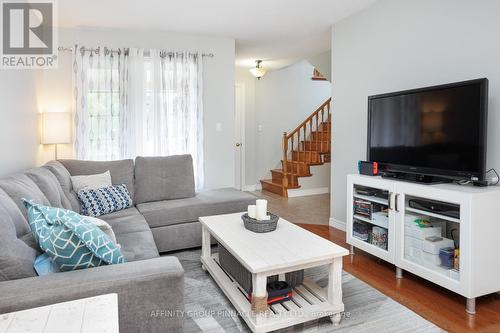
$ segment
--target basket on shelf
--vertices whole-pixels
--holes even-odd
[[[269,217],[270,215],[270,220],[259,220],[249,217],[247,213],[243,214],[241,217],[244,223],[245,228],[251,231],[258,233],[264,233],[271,232],[276,230],[279,217],[276,215],[268,212]]]

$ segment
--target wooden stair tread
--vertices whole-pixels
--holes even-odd
[[[275,182],[271,179],[264,179],[266,180],[261,180],[261,183],[272,186],[282,188],[282,183],[279,183]],[[285,188],[290,189],[297,189],[301,187],[300,185],[289,185]]]
[[[287,175],[292,175],[296,177],[310,177],[313,175],[309,173],[310,174],[298,174],[287,172]],[[273,172],[283,174],[283,170],[281,169],[274,169],[270,171]]]
[[[323,165],[322,164],[324,163],[319,162],[313,163],[301,161],[289,160],[287,160],[287,163],[290,164],[299,164],[307,166]]]

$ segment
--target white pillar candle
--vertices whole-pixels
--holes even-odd
[[[259,220],[263,220],[267,214],[267,200],[262,199],[258,199],[257,201],[256,199],[256,218]]]
[[[250,218],[254,218],[255,220],[256,216],[256,211],[257,213],[256,205],[248,205],[248,209],[247,211],[248,215]]]

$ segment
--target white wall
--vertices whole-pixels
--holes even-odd
[[[0,70],[0,176],[1,176],[34,166],[36,163],[39,146],[39,134],[37,124],[37,109],[35,83],[34,72],[27,70]]]
[[[84,28],[80,29],[61,29],[59,33],[59,41],[62,46],[72,47],[75,43],[89,47],[105,46],[112,47],[130,47],[159,48],[171,50],[190,51],[197,51],[214,54],[214,58],[204,58],[204,103],[205,147],[205,166],[206,188],[213,188],[234,186],[234,80],[235,44],[234,39],[202,36],[156,31],[151,31]],[[71,98],[72,94],[71,81],[71,53],[60,53],[59,70],[44,71],[37,78],[39,102],[39,109],[46,110],[56,109],[63,110],[71,110]],[[70,146],[60,148],[60,157],[71,157],[73,153]],[[39,160],[40,164],[53,158],[53,150],[47,150]],[[221,123],[221,131],[216,131],[216,123]]]
[[[331,50],[326,51],[321,53],[308,56],[305,59],[310,63],[325,77],[331,82]]]
[[[333,219],[345,222],[346,212],[346,174],[356,172],[356,161],[366,159],[367,96],[376,94],[457,81],[485,77],[489,78],[489,110],[487,167],[500,168],[500,46],[498,42],[500,1],[490,0],[469,1],[465,0],[423,0],[417,1],[381,0],[366,10],[334,25],[332,38],[333,118],[333,146],[331,211]]]
[[[282,136],[284,131],[290,132],[327,99],[331,96],[331,84],[327,81],[312,81],[311,78],[313,66],[305,60],[301,60],[285,68],[267,73],[261,80],[257,80],[250,75],[247,69],[237,69],[236,81],[245,83],[247,95],[246,121],[246,185],[258,184],[260,179],[271,178],[270,170],[274,168],[281,168],[280,161],[282,157],[282,150],[281,146]],[[255,102],[247,100],[253,97]],[[257,130],[260,124],[262,131]]]

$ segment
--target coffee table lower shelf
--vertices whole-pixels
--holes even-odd
[[[344,303],[333,305],[328,302],[327,291],[319,286],[312,280],[305,278],[302,284],[294,288],[293,293],[293,299],[285,302],[269,306],[267,311],[263,313],[259,313],[252,311],[250,302],[246,297],[243,290],[236,281],[221,268],[218,261],[218,254],[214,253],[209,257],[201,257],[201,261],[204,269],[207,270],[247,324],[253,333],[262,333],[284,328],[325,317],[331,317],[333,323],[339,323],[341,314],[344,310]]]

